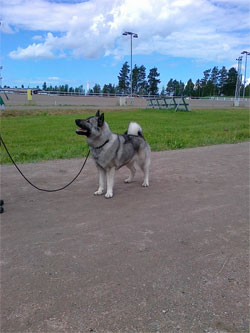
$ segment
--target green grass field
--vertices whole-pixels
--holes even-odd
[[[115,111],[105,113],[105,119],[109,124],[112,131],[118,133],[124,133],[126,130],[130,121],[136,121],[142,126],[144,135],[151,147],[152,151],[156,151],[177,149],[226,143],[235,143],[249,140],[249,110],[245,109],[201,110],[195,110],[191,112],[174,112],[170,110],[158,110],[147,109],[135,111]],[[74,120],[77,118],[84,118],[90,115],[94,115],[94,110],[92,114],[43,114],[30,116],[6,117],[1,117],[1,134],[9,150],[15,161],[19,163],[68,158],[82,157],[87,154],[88,149],[85,137],[76,135],[75,132],[76,127]],[[1,148],[1,164],[11,163],[2,145]]]

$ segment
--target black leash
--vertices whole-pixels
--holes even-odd
[[[60,188],[56,189],[51,189],[51,190],[40,188],[32,183],[23,173],[17,165],[13,159],[6,146],[3,140],[1,134],[0,137],[0,143],[1,141],[10,159],[16,168],[25,180],[33,187],[40,191],[49,192],[57,192],[62,190],[66,188],[72,184],[78,177],[82,171],[86,163],[90,153],[90,150],[89,150],[82,166],[80,170],[77,174],[73,179],[73,180],[66,185]]]

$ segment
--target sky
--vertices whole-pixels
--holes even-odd
[[[237,64],[236,58],[245,50],[250,52],[250,15],[249,0],[91,0],[87,1],[47,0],[0,0],[0,48],[0,61],[2,80],[2,86],[19,87],[42,87],[44,82],[51,86],[66,84],[73,87],[92,87],[96,83],[102,86],[109,83],[118,84],[117,77],[125,60],[130,64],[130,37],[121,35],[127,30],[138,34],[138,38],[133,38],[133,67],[144,65],[148,76],[150,68],[156,67],[160,75],[160,89],[172,78],[186,83],[190,78],[194,81],[202,78],[204,70],[218,66],[219,70],[223,66],[229,69]],[[246,79],[250,77],[250,58],[249,56]],[[245,56],[242,69],[244,74]]]

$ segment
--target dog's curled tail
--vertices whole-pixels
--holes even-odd
[[[130,122],[127,132],[128,135],[134,135],[143,137],[142,130],[141,126],[138,123],[134,122]]]

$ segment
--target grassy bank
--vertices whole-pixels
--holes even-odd
[[[226,143],[234,143],[249,140],[249,111],[245,109],[206,110],[187,112],[177,112],[161,110],[148,110],[107,112],[104,117],[109,124],[112,131],[123,134],[126,130],[130,121],[136,121],[142,126],[145,137],[149,143],[153,151],[177,149]],[[87,114],[59,114],[55,115],[45,113],[41,115],[37,115],[18,117],[1,117],[1,134],[15,161],[19,163],[46,160],[81,157],[86,153],[88,149],[85,137],[79,136],[75,134],[75,125],[74,120],[77,118],[84,118],[88,116]],[[10,163],[9,159],[2,146],[1,149],[1,163]]]

